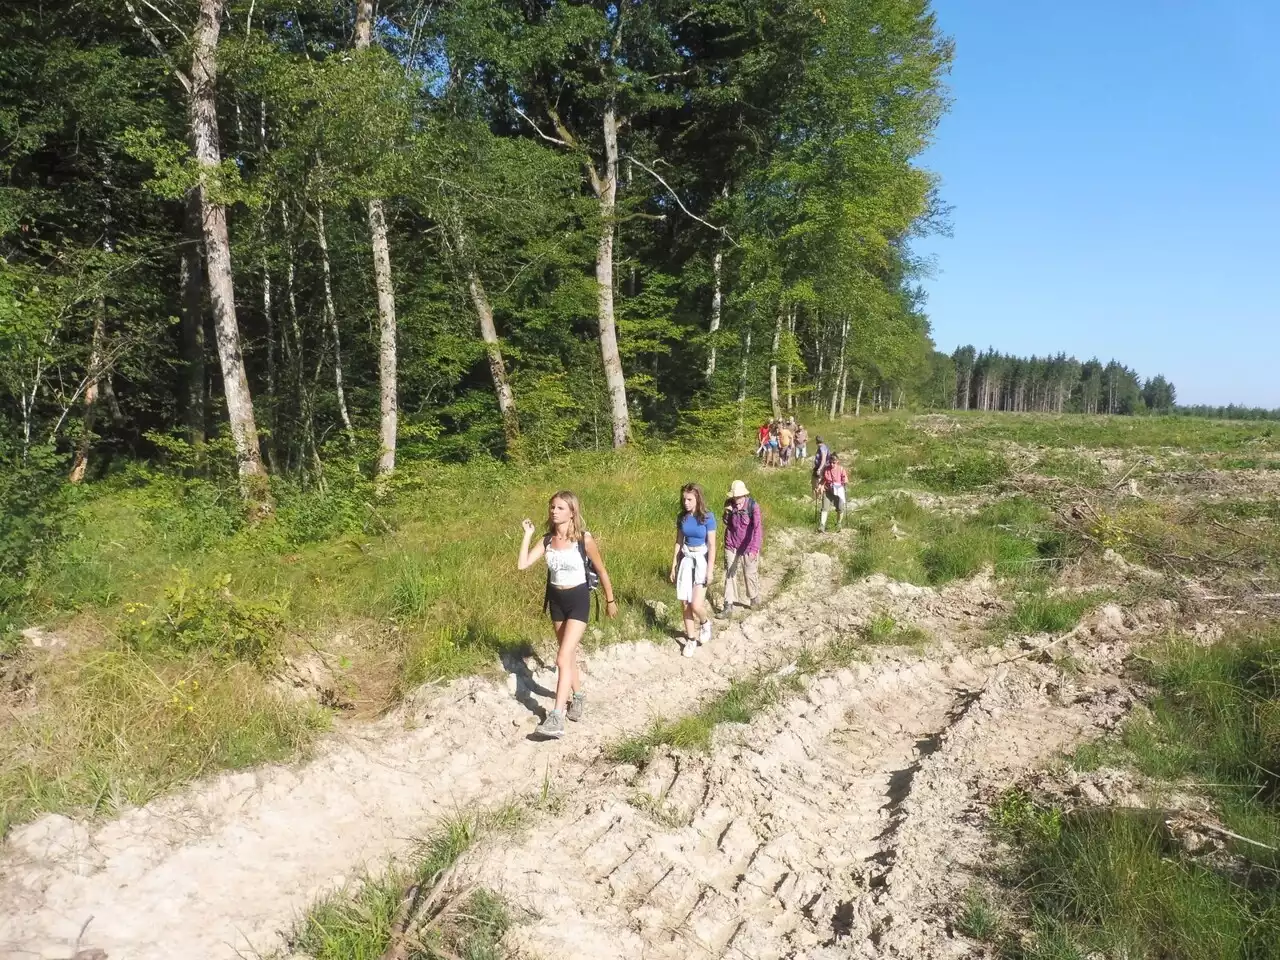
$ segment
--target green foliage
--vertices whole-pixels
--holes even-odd
[[[1069,815],[1038,802],[1022,791],[1009,791],[993,812],[996,824],[1016,846],[1016,875],[1010,880],[1026,893],[1026,938],[1007,942],[1005,953],[1012,958],[1108,955],[1139,957],[1280,958],[1280,891],[1270,879],[1280,867],[1280,812],[1276,776],[1280,727],[1276,705],[1280,689],[1280,631],[1270,624],[1243,630],[1208,648],[1185,638],[1170,638],[1149,651],[1146,679],[1156,688],[1149,711],[1131,717],[1119,737],[1080,747],[1071,760],[1076,769],[1126,765],[1185,790],[1207,788],[1216,813],[1231,830],[1255,842],[1231,841],[1226,850],[1248,869],[1223,869],[1194,855],[1170,833],[1163,809],[1085,809]]]
[[[1075,627],[1083,614],[1099,603],[1100,595],[1096,593],[1079,595],[1033,593],[1020,597],[1016,602],[1014,608],[1001,625],[1006,631],[1026,634],[1039,633],[1063,633]]]
[[[48,448],[36,448],[24,461],[18,456],[7,457],[4,447],[0,444],[0,630],[7,626],[29,592],[31,568],[57,535],[59,516],[68,497],[61,489],[64,460]]]
[[[325,713],[279,699],[265,688],[255,670],[202,657],[180,661],[151,658],[126,647],[89,651],[51,665],[42,681],[50,687],[34,709],[12,716],[0,746],[0,829],[42,813],[117,813],[208,773],[294,758],[328,725]]]
[[[1001,916],[999,911],[992,903],[987,894],[976,886],[972,886],[966,890],[962,906],[955,923],[957,929],[964,935],[979,941],[989,941],[994,939],[1001,928]]]
[[[929,461],[914,471],[914,476],[927,488],[948,493],[964,492],[993,484],[1008,477],[1011,470],[1006,459],[998,454],[980,450],[961,450],[948,455],[938,450]]]
[[[140,651],[179,654],[206,653],[218,660],[240,660],[265,669],[279,657],[279,640],[283,627],[283,612],[278,605],[245,601],[230,592],[231,574],[219,574],[204,583],[193,580],[189,570],[178,570],[175,580],[165,588],[162,602],[153,606],[129,603],[125,605],[126,620],[121,635],[128,645]]]

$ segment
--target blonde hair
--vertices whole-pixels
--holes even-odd
[[[550,515],[550,506],[557,500],[563,501],[570,510],[570,519],[568,523],[568,539],[575,541],[582,540],[586,531],[579,500],[575,494],[567,490],[561,490],[552,495],[548,501],[548,513],[547,536],[553,536],[557,533],[556,526]]]

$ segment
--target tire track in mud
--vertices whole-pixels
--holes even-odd
[[[522,843],[478,849],[464,862],[465,877],[504,894],[526,917],[506,942],[513,956],[609,957],[662,960],[691,957],[756,960],[964,956],[969,946],[950,935],[946,910],[979,868],[986,848],[981,798],[1091,730],[1114,722],[1130,705],[1124,689],[1106,681],[1062,697],[1058,670],[1003,649],[939,660],[885,653],[874,665],[858,665],[811,680],[803,696],[740,728],[720,731],[711,757],[662,755],[638,775],[625,768],[579,779],[560,815],[535,827]]]
[[[502,684],[474,678],[423,691],[395,715],[359,728],[349,727],[325,742],[309,763],[221,775],[102,823],[51,815],[11,832],[0,851],[0,958],[68,956],[87,918],[94,917],[82,944],[105,949],[112,960],[149,960],[182,955],[214,959],[273,950],[296,917],[317,898],[412,848],[412,840],[443,815],[539,787],[550,768],[561,776],[579,776],[611,741],[641,729],[655,716],[681,716],[706,697],[810,638],[811,610],[836,588],[839,566],[829,555],[800,553],[795,534],[784,531],[771,544],[775,585],[785,576],[788,589],[745,620],[725,627],[709,650],[688,661],[673,643],[624,642],[585,657],[592,713],[559,744],[532,743],[527,738],[538,718],[528,709],[538,690],[554,688],[554,671],[529,670],[515,699]]]

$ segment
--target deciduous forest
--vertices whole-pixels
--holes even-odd
[[[562,448],[619,446],[681,427],[728,428],[752,405],[840,412],[864,393],[891,400],[922,381],[931,349],[910,239],[946,223],[933,176],[915,164],[943,111],[951,47],[924,0],[711,0],[707,3],[304,0],[48,0],[6,6],[0,17],[0,178],[0,455],[7,464],[54,463],[74,482],[103,475],[115,457],[162,457],[173,463],[233,462],[245,498],[269,510],[271,473],[317,483],[333,459],[385,477],[405,458],[541,457]]]

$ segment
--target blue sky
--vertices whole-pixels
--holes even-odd
[[[934,0],[941,28],[956,40],[957,53],[950,81],[953,104],[922,164],[941,175],[944,200],[953,205],[954,238],[930,237],[916,248],[936,259],[936,275],[925,282],[936,343],[947,353],[963,342],[1019,354],[1063,352],[1118,359],[1147,376],[1162,372],[1174,381],[1180,403],[1242,403],[1280,408],[1280,55],[1280,0],[1124,0],[1053,3],[1043,0]]]

